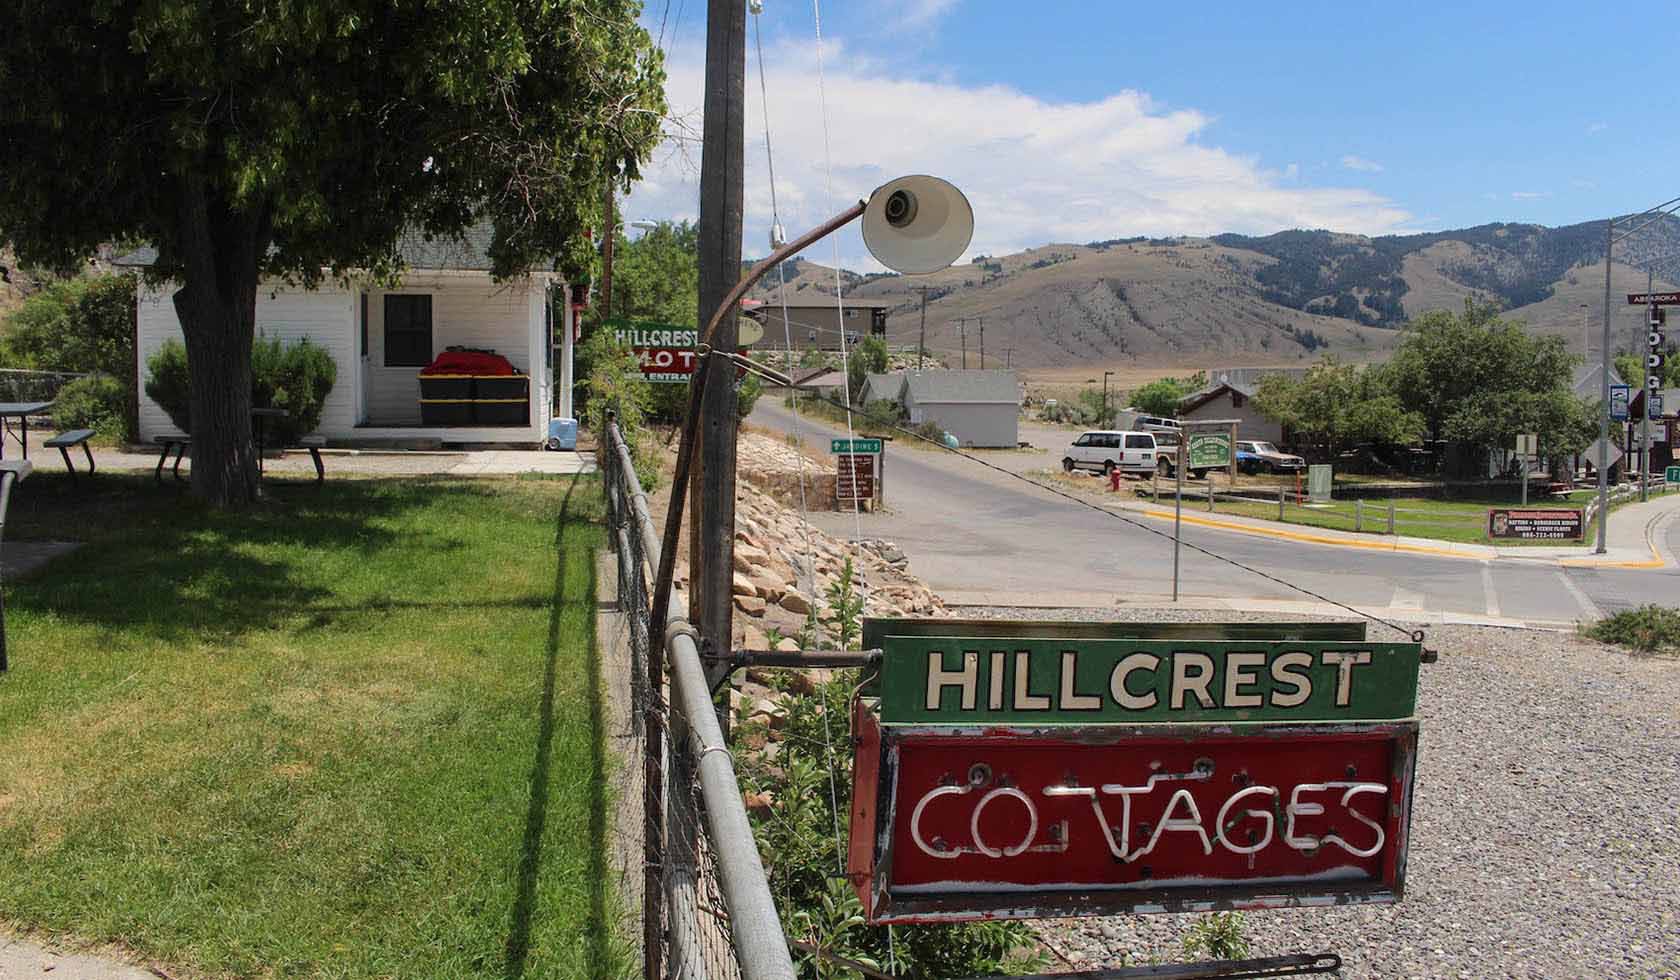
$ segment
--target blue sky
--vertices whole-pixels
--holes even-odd
[[[1676,32],[1673,4],[1466,3],[1462,4],[1007,2],[991,0],[831,0],[823,5],[822,99],[819,95],[813,9],[810,0],[766,0],[761,22],[781,218],[792,234],[897,173],[923,171],[949,176],[968,192],[978,214],[974,252],[999,252],[1046,243],[1147,234],[1266,233],[1290,227],[1320,227],[1373,234],[1461,227],[1499,220],[1565,224],[1647,207],[1680,192],[1680,90],[1662,46]],[[675,130],[698,134],[705,0],[649,0],[643,20],[656,35],[664,22]],[[634,217],[693,217],[699,156],[672,142],[625,208]],[[749,17],[746,252],[760,253],[770,218],[761,101]],[[841,239],[838,257],[850,267],[873,268],[855,235]]]

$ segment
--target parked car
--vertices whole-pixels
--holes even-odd
[[[1065,451],[1062,463],[1064,471],[1091,470],[1107,474],[1117,468],[1124,472],[1145,475],[1155,472],[1158,466],[1169,465],[1159,454],[1154,433],[1132,430],[1096,430],[1082,433]]]
[[[1121,413],[1120,421],[1127,425],[1131,429],[1159,433],[1166,433],[1175,435],[1181,431],[1181,424],[1176,420],[1169,418],[1138,413],[1134,410],[1128,409]]]
[[[1263,441],[1238,441],[1237,446],[1237,465],[1240,471],[1250,474],[1261,473],[1298,472],[1305,468],[1305,460],[1299,456],[1281,452],[1272,443]]]

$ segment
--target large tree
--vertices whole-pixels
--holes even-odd
[[[386,0],[293,0],[282,4],[223,0],[17,0],[0,35],[0,240],[11,240],[23,262],[71,268],[104,241],[146,241],[158,249],[153,281],[172,283],[192,375],[193,489],[221,506],[246,502],[258,492],[250,422],[250,360],[258,283],[270,276],[311,284],[358,270],[386,282],[401,271],[397,242],[405,231],[448,238],[482,221],[493,225],[492,270],[501,278],[560,260],[563,272],[586,274],[593,254],[584,232],[599,223],[608,180],[628,185],[657,141],[663,111],[661,62],[630,0],[462,0],[448,4]]]

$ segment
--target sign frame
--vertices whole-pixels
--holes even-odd
[[[1571,508],[1504,507],[1500,508],[1489,508],[1487,522],[1487,537],[1491,540],[1561,541],[1584,541],[1586,529],[1584,510]],[[1568,534],[1527,534],[1510,531],[1513,515],[1530,515],[1518,518],[1523,521],[1543,520],[1548,521],[1564,519],[1563,515],[1569,515],[1568,521],[1572,526]],[[1502,526],[1499,522],[1499,515],[1504,515],[1506,521]]]
[[[1187,467],[1193,471],[1207,469],[1224,469],[1229,468],[1234,458],[1234,441],[1228,432],[1192,432],[1185,438],[1187,457]]]
[[[1311,740],[1333,746],[1341,740],[1388,743],[1392,755],[1386,781],[1392,801],[1383,825],[1389,850],[1381,851],[1381,877],[1343,881],[1234,879],[1211,885],[1204,882],[1149,887],[1136,884],[1075,882],[1062,886],[1007,886],[989,890],[977,879],[971,886],[940,891],[937,885],[918,885],[907,891],[894,884],[895,825],[907,807],[898,797],[899,767],[908,746],[974,743],[978,732],[935,727],[885,726],[877,721],[871,706],[860,698],[852,706],[856,753],[847,873],[870,923],[943,923],[978,920],[1305,907],[1396,902],[1403,898],[1415,786],[1418,724],[1413,720],[1372,725],[1233,726],[1100,726],[1073,729],[985,728],[986,739],[1041,740],[1046,747],[1066,746],[1065,751],[1122,751],[1128,741],[1176,739],[1203,740],[1226,745],[1284,739]]]

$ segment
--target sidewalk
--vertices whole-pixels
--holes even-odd
[[[117,959],[53,949],[28,940],[0,934],[0,978],[7,980],[25,980],[38,977],[53,980],[156,980],[169,974],[145,969]]]
[[[1552,563],[1577,567],[1654,569],[1680,564],[1680,556],[1668,554],[1664,541],[1668,526],[1680,513],[1680,494],[1668,494],[1645,503],[1627,504],[1610,512],[1606,554],[1594,554],[1592,539],[1580,546],[1500,546],[1452,542],[1401,535],[1366,534],[1302,525],[1290,525],[1242,516],[1184,508],[1182,519],[1185,524],[1300,542],[1364,550],[1416,554],[1481,561],[1516,560]],[[1175,518],[1171,507],[1130,499],[1103,502],[1109,509],[1122,510],[1169,522]]]

